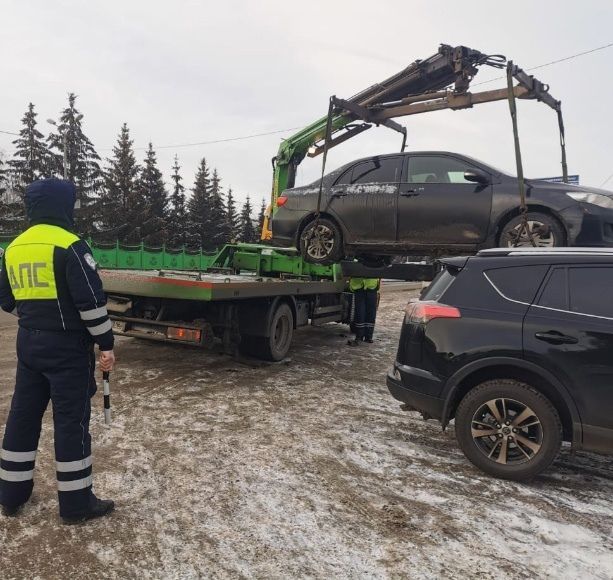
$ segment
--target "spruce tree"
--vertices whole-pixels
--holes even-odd
[[[77,96],[73,93],[68,94],[68,106],[61,112],[57,132],[49,135],[47,139],[50,150],[53,170],[58,177],[66,177],[75,184],[77,191],[77,198],[80,203],[80,209],[76,212],[77,230],[83,233],[91,234],[95,219],[96,201],[100,195],[103,183],[103,175],[99,164],[100,158],[90,140],[84,133],[82,127],[83,116],[77,109],[75,105]],[[64,167],[64,143],[66,147],[66,167]]]
[[[185,188],[182,184],[182,178],[180,174],[180,167],[177,156],[175,155],[171,178],[173,182],[173,188],[170,201],[171,205],[167,222],[168,236],[168,243],[170,247],[179,248],[187,243],[186,233],[187,227],[187,214],[185,192]]]
[[[256,234],[253,222],[253,212],[249,196],[248,195],[242,209],[239,222],[239,238],[241,242],[250,243],[257,241]]]
[[[212,249],[211,214],[210,191],[211,187],[209,170],[205,158],[202,158],[197,171],[191,197],[188,202],[188,223],[187,242],[191,247],[208,249]]]
[[[102,204],[101,219],[104,230],[103,235],[108,239],[118,238],[124,241],[135,242],[140,242],[142,225],[146,218],[144,214],[146,209],[143,205],[138,186],[138,177],[140,170],[135,158],[133,148],[133,142],[130,138],[128,126],[125,122],[120,131],[117,143],[113,150],[113,157],[108,160],[109,166],[105,174],[106,189],[102,197]]]
[[[23,127],[20,131],[19,138],[14,141],[15,153],[9,163],[16,190],[19,194],[23,194],[27,185],[36,180],[42,178],[50,177],[52,173],[50,154],[44,141],[43,134],[36,128],[37,124],[36,118],[37,114],[34,110],[34,105],[29,102],[28,108],[22,120]]]
[[[236,210],[236,206],[231,188],[229,187],[226,205],[226,219],[228,226],[228,242],[234,242],[238,239],[239,233],[239,217]]]
[[[7,168],[4,159],[0,158],[0,236],[7,236],[12,237],[25,229],[27,225],[22,195],[14,191],[14,186],[11,173]]]
[[[212,249],[219,250],[229,241],[229,226],[227,218],[227,213],[223,197],[223,192],[221,186],[221,180],[216,169],[214,168],[211,181],[211,193],[210,197],[211,211],[210,209],[212,236],[211,237]]]
[[[143,167],[138,180],[138,204],[144,208],[141,235],[143,240],[150,244],[158,245],[164,243],[167,237],[166,224],[168,205],[168,196],[161,172],[158,168],[156,154],[151,143],[149,143]]]

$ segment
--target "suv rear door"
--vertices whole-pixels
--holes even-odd
[[[344,172],[330,189],[328,209],[337,216],[349,233],[351,241],[395,243],[397,220],[397,200],[398,186],[402,170],[402,155],[391,157],[376,157],[358,162]]]
[[[613,441],[613,265],[563,265],[552,267],[540,293],[526,314],[523,331],[524,341],[524,356],[553,373],[565,384],[576,403],[584,427],[583,440],[585,446],[594,449],[611,450]]]
[[[485,240],[488,232],[492,199],[492,186],[471,182],[464,179],[464,171],[478,169],[463,159],[445,155],[411,155],[408,160],[408,169],[405,173],[406,177],[400,185],[398,204],[398,241],[404,243],[427,244],[449,244],[475,245]]]

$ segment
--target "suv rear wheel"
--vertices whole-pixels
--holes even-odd
[[[455,423],[456,438],[462,451],[473,464],[493,476],[518,481],[530,479],[548,467],[556,457],[560,449],[562,437],[561,423],[557,412],[549,400],[538,391],[526,383],[509,379],[495,379],[483,383],[472,389],[462,400],[456,412]]]

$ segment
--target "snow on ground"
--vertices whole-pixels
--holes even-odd
[[[385,373],[394,356],[407,292],[383,294],[375,344],[352,349],[345,346],[344,326],[299,330],[288,362],[273,365],[234,361],[224,356],[179,347],[120,339],[117,346],[119,365],[112,377],[114,426],[103,426],[101,396],[94,398],[95,488],[99,496],[115,498],[118,510],[111,517],[82,526],[62,527],[57,516],[50,419],[45,422],[34,496],[19,519],[0,519],[0,577],[5,578],[357,578],[613,578],[613,472],[609,457],[584,454],[573,457],[566,452],[548,472],[528,485],[494,480],[473,469],[456,447],[452,428],[444,434],[436,422],[425,422],[416,414],[402,412],[385,388]],[[0,319],[0,422],[5,420],[14,375],[14,324],[6,317]]]

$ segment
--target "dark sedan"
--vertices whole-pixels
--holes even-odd
[[[521,224],[517,179],[470,157],[448,152],[416,152],[376,156],[352,162],[324,177],[320,218],[315,219],[320,182],[287,190],[279,197],[272,221],[273,241],[278,245],[299,247],[306,260],[317,263],[331,263],[348,256],[411,254],[430,256],[470,253],[489,247],[533,245]],[[534,243],[539,246],[613,246],[613,193],[597,189],[525,179],[529,210],[528,221]]]

